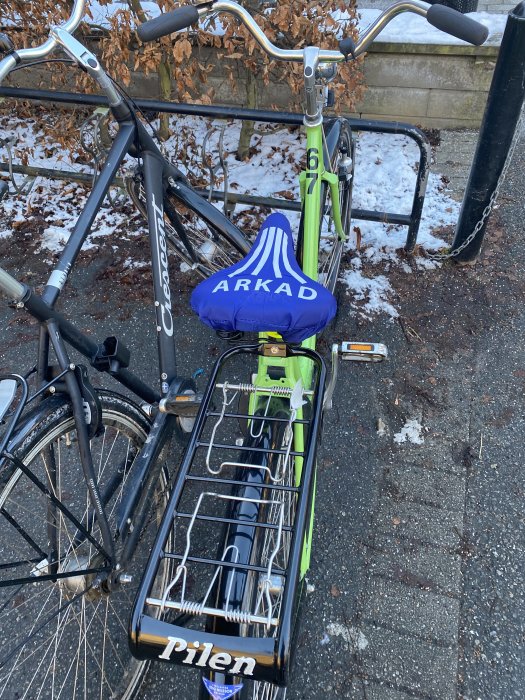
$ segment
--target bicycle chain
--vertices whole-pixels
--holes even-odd
[[[438,261],[444,261],[456,257],[466,248],[472,243],[484,225],[493,208],[509,169],[515,149],[520,139],[525,120],[525,102],[524,100],[509,151],[503,168],[495,188],[486,207],[484,209],[481,217],[468,237],[456,248],[446,253],[426,253],[426,257]]]

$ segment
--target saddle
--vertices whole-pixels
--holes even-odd
[[[272,213],[264,222],[250,251],[246,257],[232,266],[217,272],[196,287],[191,298],[191,306],[203,323],[216,330],[227,331],[276,332],[288,343],[298,343],[321,331],[335,315],[338,305],[331,292],[305,274],[298,265],[294,254],[292,233],[288,219],[280,213]]]

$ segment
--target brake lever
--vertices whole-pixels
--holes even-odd
[[[0,54],[9,54],[15,51],[15,47],[12,41],[9,36],[4,33],[0,33]]]
[[[345,61],[348,61],[348,57],[351,56],[355,61],[356,57],[355,51],[356,49],[356,45],[354,41],[351,37],[347,37],[339,42],[339,49],[341,53],[345,57]]]

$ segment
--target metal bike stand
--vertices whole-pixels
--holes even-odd
[[[416,244],[421,218],[430,167],[430,145],[424,132],[412,125],[400,122],[391,122],[375,120],[364,120],[348,117],[348,123],[353,131],[403,135],[411,139],[417,144],[420,154],[410,214],[359,209],[353,209],[352,216],[354,220],[366,220],[408,227],[405,250],[412,252]],[[149,112],[158,112],[186,116],[195,116],[218,119],[234,119],[242,121],[246,120],[267,123],[301,126],[303,122],[303,114],[211,105],[182,104],[137,98],[133,100],[140,109]],[[47,102],[58,104],[74,104],[86,106],[107,105],[107,98],[99,95],[86,95],[68,92],[4,87],[0,89],[0,97]],[[296,211],[300,211],[301,203],[282,199],[239,194],[228,192],[228,203],[232,206],[242,204]],[[60,171],[60,175],[55,177],[87,180],[89,176],[78,177],[74,172]],[[224,191],[211,190],[211,199],[224,202]],[[52,177],[50,169],[31,168],[31,173]],[[0,163],[0,172],[8,172],[8,165]],[[204,197],[210,196],[209,190],[201,190]],[[13,166],[13,172],[21,172],[18,166]],[[22,172],[28,172],[26,167]]]

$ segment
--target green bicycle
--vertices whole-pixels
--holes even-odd
[[[295,254],[289,222],[281,214],[272,214],[264,223],[248,256],[200,283],[192,297],[192,306],[203,322],[233,340],[242,332],[258,333],[258,340],[237,344],[219,357],[203,396],[171,394],[160,402],[160,410],[197,418],[135,603],[130,626],[131,651],[140,659],[157,659],[198,668],[202,674],[200,698],[285,698],[294,646],[294,634],[306,572],[310,566],[316,477],[316,453],[324,408],[331,405],[339,358],[361,361],[380,361],[388,355],[383,344],[346,342],[332,347],[332,370],[330,380],[323,360],[316,350],[316,338],[337,311],[333,294],[350,225],[354,153],[352,133],[345,118],[322,122],[329,81],[334,77],[337,63],[358,56],[396,13],[409,10],[424,16],[434,25],[476,43],[484,43],[486,29],[446,7],[410,0],[395,5],[384,12],[355,45],[349,38],[341,41],[337,52],[311,47],[300,50],[281,50],[272,44],[245,10],[232,0],[221,0],[176,10],[142,25],[138,34],[146,41],[191,26],[207,13],[230,12],[243,22],[261,46],[273,58],[304,63],[306,167],[300,176],[302,216]],[[169,584],[157,596],[159,572],[167,561],[172,565]],[[328,237],[321,236],[321,221],[329,214],[334,229]]]

